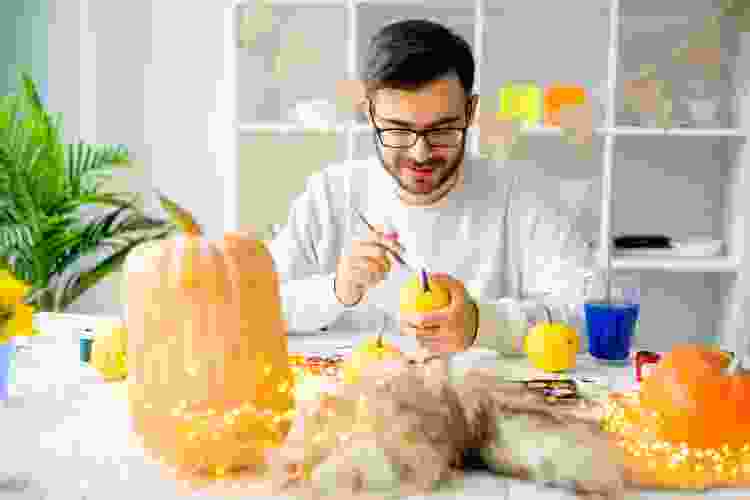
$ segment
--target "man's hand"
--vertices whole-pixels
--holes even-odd
[[[400,330],[402,334],[415,336],[422,346],[433,353],[448,353],[465,351],[473,343],[478,321],[478,313],[476,305],[467,300],[467,295],[463,283],[447,274],[430,274],[431,279],[448,289],[452,301],[447,307],[433,312],[417,314],[401,314],[400,321]]]
[[[392,258],[385,249],[389,248],[395,252],[401,254],[403,249],[396,240],[398,235],[394,234],[384,234],[382,225],[374,227],[378,232],[370,232],[367,239],[355,241],[349,255],[343,256],[338,262],[335,283],[335,289],[338,300],[344,305],[351,306],[361,301],[368,289],[375,286],[383,280],[392,267]]]

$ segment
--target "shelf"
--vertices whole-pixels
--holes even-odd
[[[237,128],[240,134],[245,135],[259,133],[289,133],[312,132],[341,133],[345,133],[349,130],[353,130],[356,133],[372,132],[372,127],[368,124],[363,123],[347,124],[342,124],[326,126],[312,126],[299,123],[285,122],[253,122],[251,123],[241,123]],[[469,127],[470,133],[476,131],[477,127]],[[555,132],[547,132],[551,134]]]
[[[307,6],[346,6],[349,0],[264,0],[264,3],[271,6],[278,5]],[[240,5],[247,5],[253,3],[251,0],[237,2]]]
[[[463,7],[451,4],[450,0],[351,0],[352,5],[362,5],[411,6],[417,5],[433,7],[441,9],[454,9]],[[277,5],[308,6],[349,6],[350,0],[264,0],[264,3],[271,6]],[[253,3],[249,0],[235,2],[238,6],[243,6]]]
[[[623,126],[619,126],[612,130],[613,135],[620,136],[686,136],[719,137],[743,137],[747,135],[741,129],[729,129],[725,128],[709,129],[676,128],[672,129],[650,128]]]
[[[628,270],[632,271],[647,270],[660,270],[674,272],[736,272],[738,268],[738,263],[736,258],[723,256],[721,257],[613,257],[612,261],[612,265],[615,270]]]
[[[314,126],[289,122],[251,122],[238,125],[238,131],[243,135],[258,133],[300,133],[309,132],[345,134],[350,129],[357,133],[368,132],[372,130],[369,124],[358,122],[353,125],[349,124],[341,124],[329,126]],[[614,129],[600,128],[594,129],[594,134],[598,136],[612,135],[617,136],[673,136],[696,137],[747,137],[746,133],[739,129],[660,129],[636,127],[618,127]],[[523,128],[523,133],[530,136],[562,136],[562,131],[560,127],[550,127],[538,126]],[[477,127],[470,127],[469,131],[476,131]]]
[[[346,125],[322,126],[313,126],[296,123],[272,122],[256,122],[252,123],[245,123],[238,125],[238,130],[241,135],[247,135],[261,133],[278,133],[282,134],[310,132],[327,133],[346,133],[349,127]]]

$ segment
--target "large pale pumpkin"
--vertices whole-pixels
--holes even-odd
[[[129,402],[134,431],[141,439],[145,449],[177,472],[218,476],[262,466],[266,449],[280,444],[289,429],[293,406],[293,378],[288,361],[288,351],[280,300],[279,284],[272,257],[262,242],[243,234],[227,233],[217,242],[204,238],[190,216],[163,197],[162,205],[183,223],[184,234],[170,239],[149,243],[134,250],[126,260],[124,289],[128,335]]]

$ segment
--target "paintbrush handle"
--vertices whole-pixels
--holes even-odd
[[[384,245],[377,245],[382,248],[396,260],[399,264],[404,266],[412,272],[416,272],[416,270],[406,262],[400,254],[394,251],[390,248]],[[357,209],[353,209],[354,212],[363,223],[367,226],[370,231],[374,233],[379,233],[369,222]]]

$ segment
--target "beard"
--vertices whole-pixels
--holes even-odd
[[[425,196],[437,191],[453,178],[460,166],[464,156],[466,141],[465,134],[461,143],[460,148],[454,158],[450,160],[437,159],[419,163],[403,158],[397,159],[395,164],[385,162],[376,133],[373,133],[373,137],[376,153],[384,169],[396,182],[402,190],[412,195]],[[411,178],[411,182],[405,180],[402,171],[402,166],[409,166],[417,168],[433,169],[432,174],[423,183]]]

